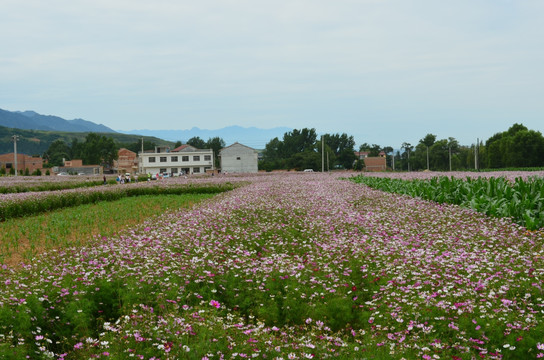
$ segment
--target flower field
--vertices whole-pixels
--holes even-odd
[[[541,231],[531,232],[507,219],[491,218],[468,209],[383,192],[330,175],[301,173],[235,178],[248,184],[218,195],[191,209],[168,213],[118,235],[93,239],[89,246],[60,249],[44,254],[18,272],[5,266],[0,269],[0,358],[27,359],[220,359],[247,358],[270,359],[523,359],[544,358],[544,236]],[[214,182],[234,181],[217,177]]]

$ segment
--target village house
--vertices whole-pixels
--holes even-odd
[[[99,165],[83,165],[82,160],[80,159],[73,159],[71,160],[63,160],[63,166],[56,166],[52,168],[52,171],[57,174],[70,175],[99,175],[103,174],[103,167]]]
[[[125,148],[118,149],[118,159],[114,161],[113,167],[115,171],[119,174],[124,174],[128,173],[131,174],[135,174],[138,170],[138,155],[134,152]]]
[[[17,156],[17,171],[26,171],[26,168],[31,173],[39,169],[41,172],[43,168],[43,159],[40,157],[36,157],[18,153]],[[15,153],[8,153],[6,154],[0,154],[0,168],[4,168],[8,173],[11,168],[15,168]]]
[[[236,173],[258,173],[258,152],[252,148],[236,142],[233,144],[220,150],[221,172]]]
[[[204,174],[209,170],[213,170],[213,149],[198,149],[190,145],[183,145],[172,150],[168,147],[157,147],[152,151],[145,151],[139,154],[139,172],[147,174],[168,174],[172,176],[176,176],[186,174]]]
[[[354,152],[354,153],[358,160],[363,160],[365,167],[365,171],[376,172],[383,171],[387,171],[386,154],[384,151],[380,151],[377,157],[373,157],[369,156],[370,152],[366,151],[360,152]]]

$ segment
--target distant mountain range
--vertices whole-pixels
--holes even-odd
[[[264,149],[265,145],[271,140],[276,137],[281,139],[286,132],[292,131],[292,129],[287,127],[277,127],[269,129],[262,129],[254,127],[229,126],[224,128],[213,130],[202,129],[195,127],[185,130],[178,130],[174,129],[164,130],[150,130],[146,129],[125,131],[121,130],[116,131],[104,125],[81,119],[67,120],[57,116],[47,115],[43,115],[33,111],[9,111],[0,109],[0,127],[28,130],[79,133],[87,133],[91,132],[100,133],[111,133],[133,135],[152,137],[173,142],[180,141],[184,143],[192,137],[199,137],[205,141],[214,137],[219,137],[223,139],[227,146],[237,142],[256,149]]]
[[[116,133],[111,128],[81,119],[67,120],[60,117],[48,115],[42,115],[33,111],[17,111],[13,112],[1,109],[0,110],[0,126],[11,128],[30,130],[58,131],[67,132],[84,132],[107,133]]]
[[[223,139],[227,146],[237,142],[256,149],[264,149],[265,145],[271,140],[276,137],[282,140],[284,133],[294,130],[286,127],[277,127],[269,129],[264,129],[253,127],[246,128],[239,126],[229,126],[224,128],[214,130],[202,129],[195,127],[185,130],[150,130],[146,129],[126,131],[120,130],[116,131],[126,134],[137,134],[156,137],[173,142],[180,141],[184,143],[191,138],[197,136],[206,141],[210,138],[219,137]]]

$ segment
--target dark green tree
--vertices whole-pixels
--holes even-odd
[[[102,135],[99,135],[95,133],[90,133],[86,136],[85,141],[82,145],[81,156],[84,165],[101,165],[106,167],[110,167],[113,165],[113,161],[118,158],[117,147],[113,139],[113,138]]]
[[[219,154],[220,150],[226,146],[225,142],[222,138],[218,137],[212,137],[214,138],[209,138],[205,146],[206,149],[211,149],[213,150],[215,166],[218,167],[220,166],[219,159]]]
[[[197,136],[190,138],[187,142],[187,144],[192,146],[198,149],[205,149],[206,147],[206,143],[204,140]]]
[[[357,158],[354,153],[355,141],[353,137],[346,134],[345,132],[341,134],[325,134],[324,137],[325,144],[332,150],[335,159],[334,162],[335,165],[339,165],[346,169],[351,169],[353,166]]]
[[[292,131],[284,134],[283,138],[282,157],[289,158],[295,154],[309,150],[313,151],[316,143],[317,135],[315,129],[305,128],[301,130],[295,129]]]
[[[60,140],[55,140],[50,146],[43,156],[44,160],[46,160],[49,166],[64,166],[63,160],[71,160],[71,149],[64,141]]]

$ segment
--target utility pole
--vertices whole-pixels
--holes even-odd
[[[13,135],[12,137],[14,144],[14,160],[15,172],[15,176],[18,176],[18,169],[17,152],[17,142],[19,139],[18,135]]]
[[[479,138],[477,138],[477,142],[475,146],[474,154],[475,158],[475,170],[478,170],[479,165],[478,162],[478,151],[479,151],[478,147],[479,142]]]
[[[449,148],[449,169],[450,173],[452,170],[452,166],[451,157],[452,153],[451,150],[451,145]]]
[[[426,148],[427,152],[426,150],[427,165],[427,169],[429,172],[429,147],[427,146]]]
[[[322,172],[324,172],[324,163],[325,165],[324,158],[324,148],[325,150],[324,143],[324,135],[321,136],[322,148]]]

